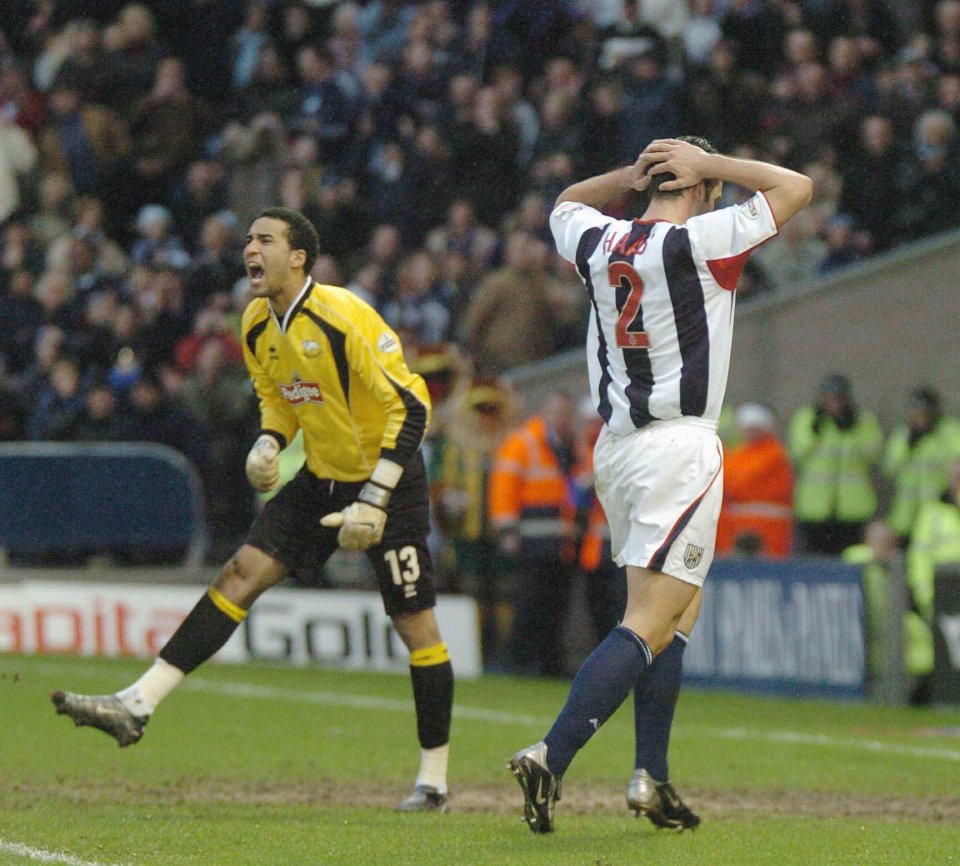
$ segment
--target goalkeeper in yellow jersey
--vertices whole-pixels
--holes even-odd
[[[375,571],[386,611],[408,649],[422,760],[413,793],[397,807],[403,811],[445,810],[447,798],[447,755],[453,693],[453,670],[434,615],[436,596],[426,538],[429,530],[427,482],[420,448],[431,410],[425,382],[407,369],[397,337],[370,306],[343,288],[317,284],[308,276],[320,248],[317,232],[302,213],[278,206],[260,211],[247,236],[244,259],[254,297],[242,315],[244,356],[261,406],[261,431],[247,458],[246,473],[257,491],[267,492],[279,484],[279,453],[300,429],[303,433],[307,464],[265,505],[244,542],[162,650],[151,668],[128,688],[111,695],[89,696],[57,691],[50,696],[59,713],[107,732],[123,746],[138,742],[154,708],[190,672],[214,655],[229,639],[259,595],[295,570],[321,567],[337,548],[366,551]]]

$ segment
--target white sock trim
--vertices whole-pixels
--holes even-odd
[[[152,666],[135,682],[127,688],[117,693],[117,696],[130,712],[137,716],[150,716],[158,705],[185,677],[184,672],[162,659],[157,658]]]
[[[433,787],[443,794],[447,794],[447,769],[449,753],[449,743],[439,747],[428,749],[421,748],[421,761],[420,768],[415,785],[427,785]]]

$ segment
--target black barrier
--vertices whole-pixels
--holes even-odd
[[[960,563],[936,568],[934,582],[934,669],[931,683],[933,700],[937,703],[960,703]]]
[[[0,445],[0,547],[25,552],[112,547],[151,547],[184,550],[187,562],[198,562],[202,554],[205,539],[201,486],[194,468],[182,454],[166,446],[150,443],[81,444],[77,443],[11,443]]]
[[[859,568],[826,559],[776,561],[745,559],[716,560],[706,580],[701,615],[684,658],[684,679],[691,684],[786,695],[861,698],[866,694],[866,666],[863,593]]]

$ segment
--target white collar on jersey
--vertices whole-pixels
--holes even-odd
[[[282,323],[278,318],[273,308],[272,303],[268,301],[270,313],[275,323],[282,333],[286,333],[293,312],[309,289],[313,279],[308,275],[303,286],[288,308],[284,315]]]

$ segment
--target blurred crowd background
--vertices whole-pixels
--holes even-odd
[[[280,203],[306,213],[322,239],[315,279],[346,286],[373,304],[401,336],[412,367],[427,377],[438,408],[428,450],[434,481],[439,559],[446,569],[446,587],[480,593],[495,607],[494,558],[524,556],[520,507],[493,493],[497,449],[535,420],[575,500],[551,555],[590,573],[600,566],[604,533],[591,496],[588,451],[596,420],[579,410],[581,395],[554,394],[544,407],[521,407],[503,376],[521,366],[582,344],[588,306],[578,277],[554,252],[547,221],[553,199],[568,183],[632,161],[648,140],[688,132],[708,137],[724,152],[783,163],[815,178],[815,202],[751,259],[738,290],[741,305],[788,293],[838,269],[960,224],[960,0],[538,0],[337,2],[333,0],[4,0],[0,5],[0,441],[153,441],[172,446],[190,458],[205,486],[211,561],[220,561],[242,536],[258,506],[244,479],[243,460],[259,423],[238,340],[239,316],[249,296],[240,253],[247,227],[259,208]],[[784,425],[782,451],[730,461],[729,484],[751,477],[745,493],[730,490],[720,539],[726,553],[784,555],[799,551],[836,555],[883,534],[890,550],[908,550],[920,506],[948,494],[959,434],[941,396],[918,382],[916,394],[901,394],[903,425],[883,432],[840,371],[824,383],[810,382],[811,403]],[[776,420],[760,405],[725,418],[724,435],[731,450],[777,434]],[[737,523],[737,498],[766,504],[760,525]],[[595,602],[599,624],[615,604],[604,590]],[[779,460],[779,487],[755,466]],[[639,204],[626,196],[613,209],[627,214]]]

